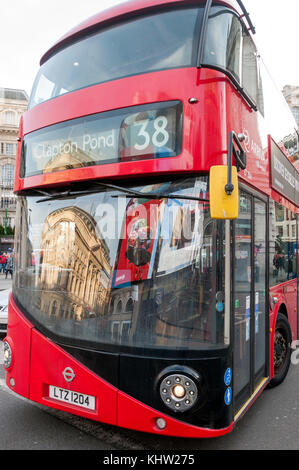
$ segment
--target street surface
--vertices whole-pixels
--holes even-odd
[[[6,280],[5,274],[1,272],[0,275],[0,291],[4,290],[9,289],[11,288],[12,282],[10,275],[9,274],[7,279]]]
[[[98,423],[39,406],[12,393],[5,384],[5,374],[3,368],[3,347],[1,342],[0,347],[0,408],[1,412],[0,429],[0,450],[92,450],[96,451],[111,450],[152,450],[157,451],[166,450],[180,452],[186,451],[217,450],[299,450],[299,365],[291,365],[290,371],[284,383],[276,389],[265,390],[241,421],[236,426],[234,431],[229,435],[216,439],[205,440],[189,439],[183,439],[144,434]],[[6,281],[0,273],[0,290],[10,288],[11,281]]]
[[[299,366],[292,366],[285,383],[275,389],[265,391],[239,423],[231,434],[217,439],[206,440],[186,439],[153,436],[117,428],[93,422],[77,417],[40,407],[12,393],[6,386],[4,380],[4,372],[1,366],[0,377],[0,408],[1,412],[0,429],[0,450],[112,450],[116,449],[127,450],[173,450],[177,451],[208,450],[299,450],[299,398],[298,394],[299,384]],[[3,355],[1,346],[0,360],[3,364]]]

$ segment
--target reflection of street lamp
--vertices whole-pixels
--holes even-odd
[[[4,235],[7,235],[7,207],[5,210],[4,228]]]
[[[277,246],[277,250],[278,248],[279,252],[282,252],[282,240],[281,235],[278,234],[276,237],[275,243]]]

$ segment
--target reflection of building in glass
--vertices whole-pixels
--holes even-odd
[[[109,308],[110,332],[113,341],[131,344],[149,344],[155,339],[156,346],[165,346],[166,342],[171,344],[188,342],[189,346],[197,344],[199,340],[205,341],[217,341],[216,328],[211,333],[211,320],[215,307],[211,298],[215,298],[215,286],[211,281],[215,279],[215,266],[213,266],[213,224],[208,218],[206,223],[196,225],[202,236],[193,249],[182,244],[173,246],[172,257],[168,253],[168,264],[163,259],[163,271],[159,262],[156,266],[154,279],[133,285],[118,287],[111,290],[111,299]],[[173,225],[169,238],[165,242],[170,246],[176,238],[175,235],[179,235],[178,240],[182,242],[177,216],[172,221]],[[162,239],[160,239],[157,261],[161,258]],[[176,215],[181,216],[181,212],[177,210]]]
[[[62,146],[63,151],[53,155],[45,166],[44,161],[41,159],[43,173],[47,173],[55,171],[60,171],[71,168],[78,168],[87,166],[93,164],[94,160],[93,158],[76,146],[74,147],[71,142],[65,142]],[[44,147],[47,148],[47,144],[44,144]],[[59,147],[57,144],[57,148]]]
[[[41,292],[41,309],[51,317],[70,318],[80,320],[97,316],[107,313],[109,286],[111,271],[111,267],[109,263],[109,250],[104,240],[98,237],[96,233],[96,224],[92,216],[81,209],[74,207],[55,210],[46,218],[41,238],[39,254],[35,254],[34,264],[39,267],[38,275]]]
[[[270,201],[270,230],[269,234],[270,250],[270,285],[274,286],[279,283],[292,279],[296,277],[297,249],[297,225],[296,214],[286,207],[280,204]]]
[[[49,332],[62,338],[75,338],[94,344],[110,343],[143,347],[167,347],[198,348],[201,343],[223,343],[224,309],[224,279],[218,277],[218,273],[223,273],[224,247],[224,226],[222,222],[210,221],[208,204],[188,202],[185,213],[179,203],[174,209],[171,200],[163,208],[160,201],[146,199],[142,204],[138,203],[132,212],[125,204],[113,201],[112,210],[119,209],[116,218],[121,227],[116,239],[110,234],[103,239],[105,227],[101,222],[98,208],[106,205],[112,195],[107,191],[92,195],[77,196],[75,203],[67,198],[40,199],[40,196],[30,197],[20,197],[17,237],[16,271],[14,279],[15,297],[37,322]],[[138,237],[138,249],[146,249],[150,254],[146,264],[140,262],[139,258],[128,256],[128,242],[132,237],[132,233]],[[194,188],[194,179],[186,182],[184,189]],[[138,223],[145,218],[149,221],[146,225]]]
[[[294,213],[282,205],[277,203],[275,205],[275,218],[276,236],[280,238],[282,242],[296,242],[296,217]]]
[[[112,340],[118,342],[129,343],[129,340],[132,336],[134,329],[132,326],[134,321],[134,309],[138,300],[138,285],[120,289],[115,289],[111,291],[111,296],[110,300],[109,311],[111,326],[111,336]]]

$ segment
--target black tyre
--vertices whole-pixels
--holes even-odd
[[[274,344],[274,375],[273,379],[269,382],[269,387],[272,388],[282,383],[287,375],[289,369],[291,357],[291,349],[292,335],[290,326],[288,320],[284,315],[279,312],[277,317],[275,329]]]

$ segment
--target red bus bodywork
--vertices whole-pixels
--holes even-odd
[[[90,181],[103,178],[120,181],[144,175],[190,175],[208,171],[212,165],[226,165],[228,145],[227,134],[232,129],[241,134],[246,128],[248,137],[247,169],[240,172],[240,181],[298,213],[298,209],[291,202],[270,188],[270,159],[268,146],[264,146],[266,135],[262,135],[257,114],[240,95],[226,74],[215,69],[190,67],[181,69],[160,71],[121,79],[78,90],[40,104],[24,114],[21,123],[16,167],[15,192],[19,194],[33,188],[57,188],[73,181]],[[224,429],[211,429],[190,424],[154,409],[135,399],[99,377],[70,354],[43,335],[27,319],[11,296],[9,306],[8,332],[6,340],[13,349],[13,361],[6,374],[7,385],[17,393],[35,402],[98,421],[146,432],[185,437],[216,437],[230,432],[234,425],[234,419]],[[176,100],[183,102],[183,148],[179,157],[133,162],[125,162],[61,171],[22,178],[19,177],[22,140],[25,135],[52,125],[88,115],[139,105]],[[106,11],[84,22],[65,36],[44,55],[42,63],[57,50],[73,41],[88,31],[92,31],[102,23],[107,25],[117,20],[158,9],[182,4],[181,0],[163,1],[143,0],[121,5]],[[271,295],[277,297],[277,301],[270,313],[270,380],[273,376],[273,351],[275,322],[282,303],[286,307],[293,334],[294,341],[297,337],[297,279],[271,289]],[[49,384],[65,389],[69,387],[76,391],[97,397],[96,410],[92,411],[56,401],[49,397]],[[74,369],[75,377],[69,386],[64,379],[62,373],[66,368]],[[163,418],[167,424],[164,430],[157,427],[157,418]],[[199,4],[191,1],[183,4]],[[189,101],[196,97],[196,102]],[[229,2],[218,2],[229,5]]]

